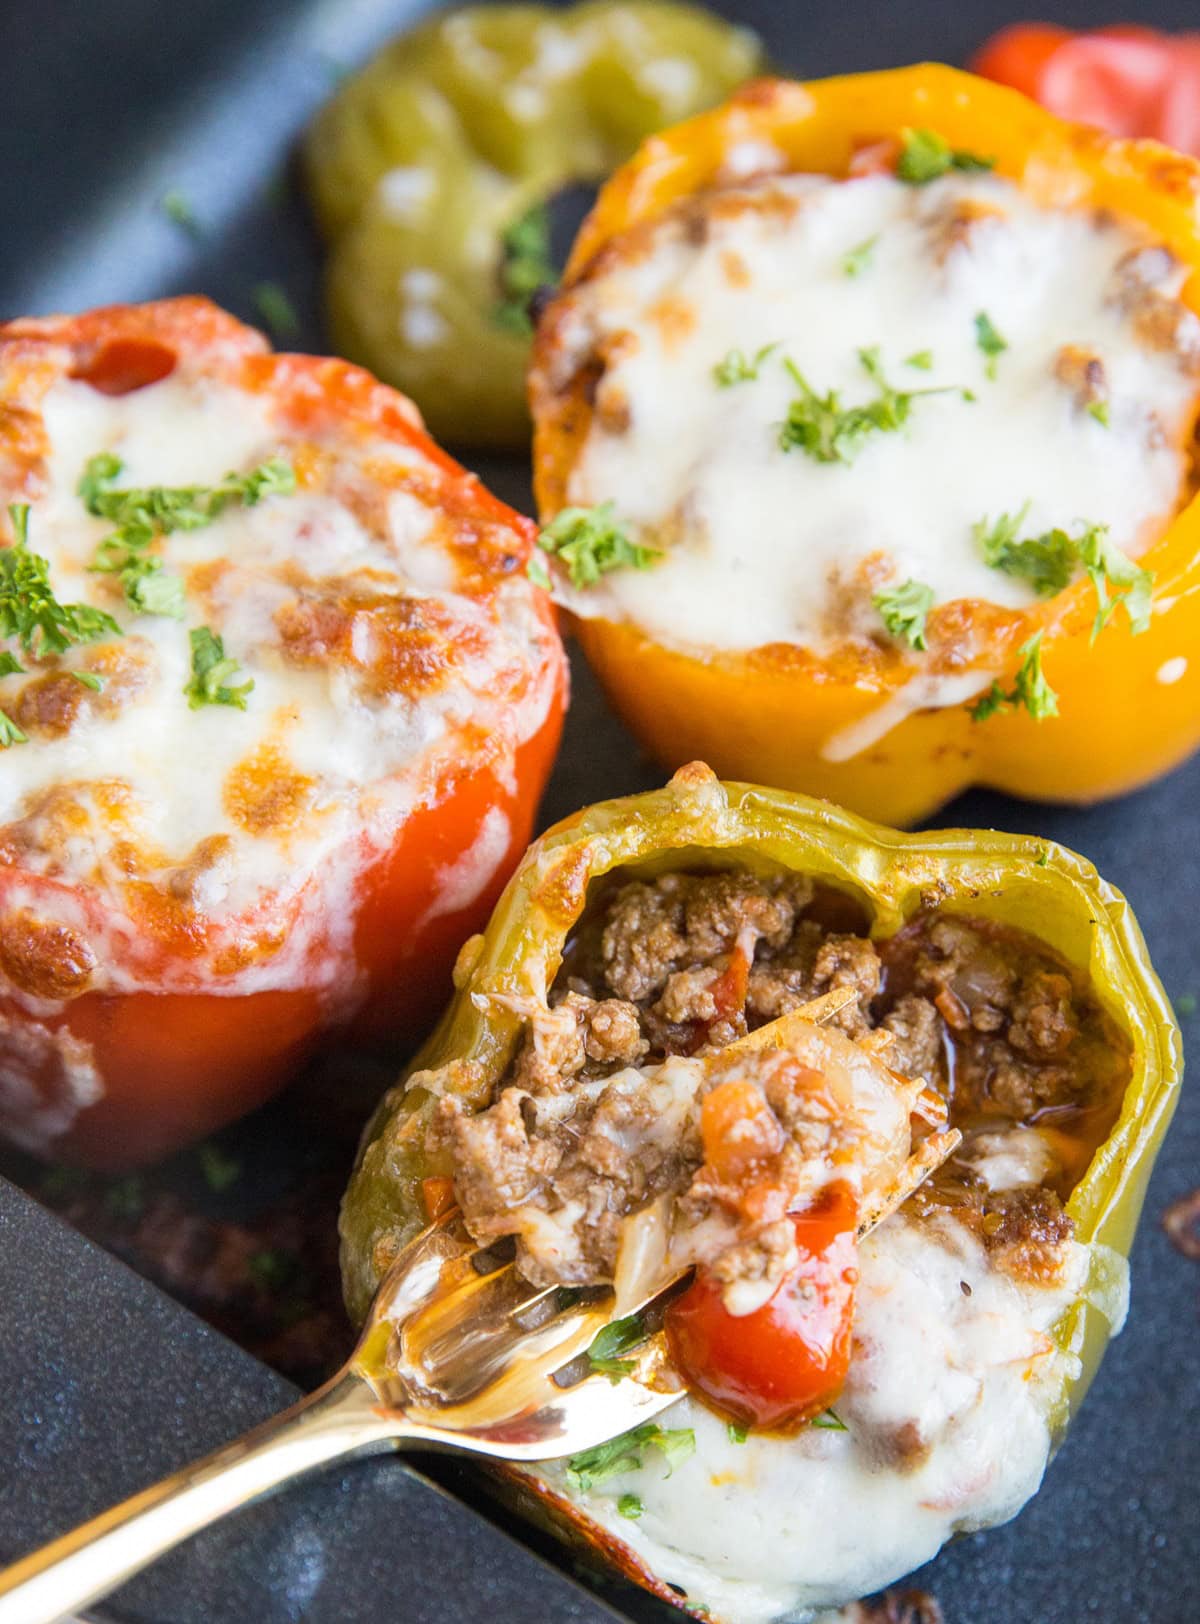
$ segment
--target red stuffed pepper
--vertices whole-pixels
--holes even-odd
[[[525,841],[560,732],[566,671],[550,605],[525,574],[532,529],[434,446],[411,403],[345,362],[271,353],[261,336],[198,298],[0,327],[0,729],[0,1130],[28,1150],[115,1169],[158,1156],[257,1105],[331,1029],[403,1032],[445,996],[454,949],[489,909]]]

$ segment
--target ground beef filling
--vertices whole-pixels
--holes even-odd
[[[886,1064],[904,1076],[924,1079],[944,1095],[965,1143],[915,1198],[919,1208],[950,1207],[977,1233],[998,1265],[1019,1279],[1052,1281],[1072,1235],[1062,1203],[1114,1121],[1130,1066],[1128,1043],[1096,1004],[1084,980],[1036,939],[1002,926],[928,911],[888,942],[871,942],[854,905],[798,875],[759,876],[736,870],[705,874],[672,873],[617,885],[577,929],[546,1007],[530,1005],[525,1039],[494,1105],[472,1118],[447,1100],[433,1131],[453,1149],[458,1197],[470,1227],[481,1238],[511,1233],[510,1215],[535,1197],[550,1212],[569,1207],[583,1238],[579,1255],[541,1265],[562,1280],[595,1280],[610,1269],[623,1216],[691,1175],[699,1161],[694,1120],[659,1067],[672,1056],[703,1057],[826,992],[846,988],[855,995],[832,1023],[853,1042],[887,1032]]]

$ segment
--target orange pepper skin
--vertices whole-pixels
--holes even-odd
[[[875,742],[843,761],[822,754],[829,738],[876,712],[926,666],[902,651],[843,646],[824,656],[786,644],[744,651],[684,651],[653,641],[632,625],[571,617],[572,628],[617,711],[656,758],[672,769],[700,757],[721,774],[826,796],[872,818],[905,826],[930,815],[959,792],[978,784],[1037,799],[1084,803],[1127,792],[1179,764],[1200,744],[1200,644],[1200,507],[1192,497],[1138,562],[1155,573],[1152,624],[1133,638],[1121,610],[1093,648],[1094,594],[1086,578],[1022,612],[964,599],[931,614],[931,647],[976,638],[982,650],[968,663],[1012,674],[1023,642],[1040,630],[1045,676],[1059,696],[1059,717],[1040,722],[1015,711],[976,724],[963,705],[910,713]],[[613,239],[717,182],[725,156],[739,142],[761,142],[776,147],[789,169],[846,175],[856,150],[913,126],[932,128],[954,146],[995,159],[995,169],[1044,204],[1108,209],[1141,224],[1189,268],[1183,301],[1200,314],[1200,163],[1150,142],[1123,141],[1062,121],[1011,89],[941,65],[928,65],[801,84],[764,79],[746,87],[722,107],[653,138],[603,189],[574,246],[563,285],[567,292]],[[582,389],[555,393],[549,378],[556,336],[553,305],[540,327],[530,384],[535,421],[535,486],[540,511],[547,519],[566,504],[569,473],[589,430],[590,406]]]

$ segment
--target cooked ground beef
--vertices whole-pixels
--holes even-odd
[[[530,1005],[524,1042],[497,1103],[473,1119],[446,1102],[435,1130],[453,1144],[460,1202],[480,1238],[510,1233],[516,1208],[537,1232],[543,1212],[578,1211],[579,1255],[549,1262],[551,1242],[531,1231],[521,1243],[535,1277],[581,1281],[611,1267],[623,1216],[677,1180],[699,1158],[694,1115],[667,1127],[673,1111],[656,1086],[604,1088],[605,1078],[676,1055],[705,1055],[829,991],[848,987],[855,995],[833,1023],[855,1041],[877,1030],[891,1034],[885,1064],[903,1076],[924,1079],[943,1094],[968,1145],[926,1185],[921,1202],[957,1208],[1008,1273],[1030,1280],[1049,1280],[1061,1262],[1072,1229],[1060,1200],[1114,1119],[1129,1069],[1128,1045],[1096,1003],[1082,978],[1033,937],[986,922],[926,910],[888,942],[874,943],[858,922],[856,907],[801,876],[676,872],[617,885],[577,928],[547,1007]],[[1063,1133],[1087,1140],[1071,1167],[1067,1157],[1046,1182],[994,1190],[970,1158],[970,1143],[1047,1114]],[[768,1269],[786,1237],[764,1231],[725,1256],[719,1268],[742,1280]]]

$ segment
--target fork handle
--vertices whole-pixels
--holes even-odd
[[[50,1624],[102,1597],[189,1536],[227,1514],[334,1459],[399,1446],[404,1428],[381,1407],[365,1381],[343,1371],[314,1394],[198,1462],[192,1463],[27,1556],[0,1573],[0,1624]]]

